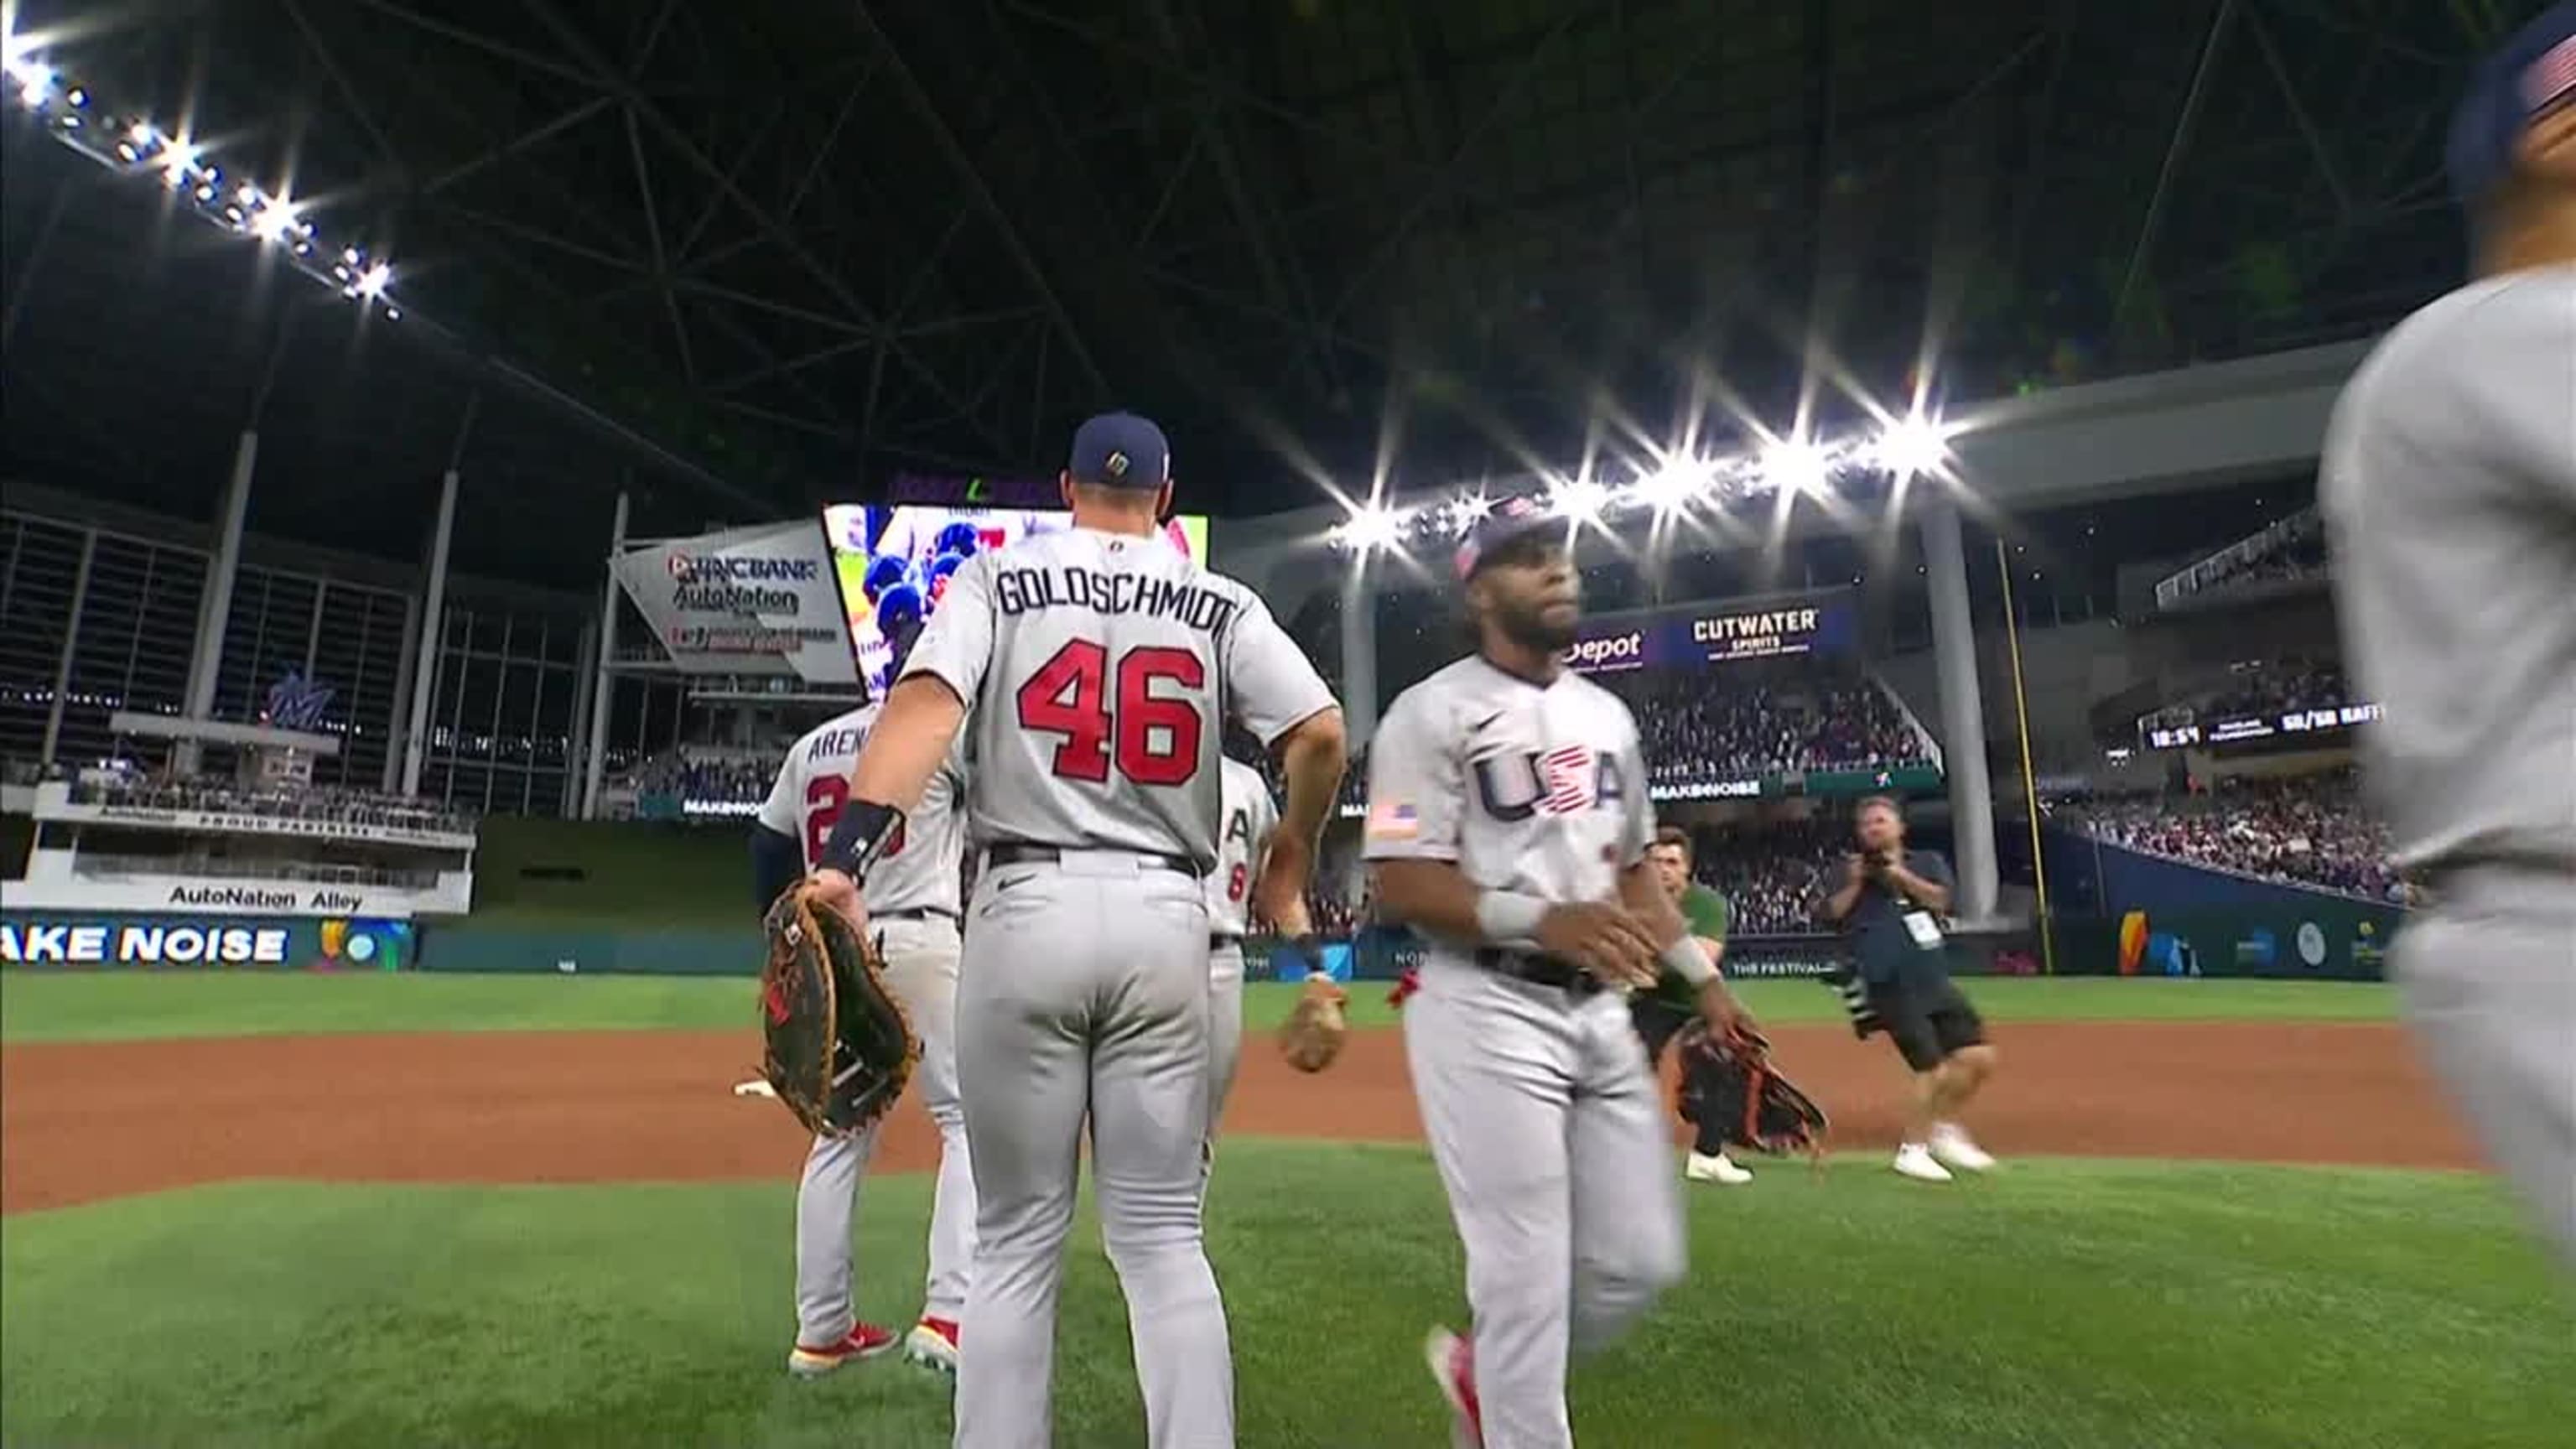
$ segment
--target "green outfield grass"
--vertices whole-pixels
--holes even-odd
[[[518,1029],[646,1029],[742,1027],[753,1022],[752,985],[748,977],[378,974],[110,973],[0,971],[0,1042],[73,1041],[285,1033]],[[2264,981],[1997,978],[1964,983],[1981,1008],[1998,1021],[2101,1020],[2371,1021],[2393,1017],[2394,995],[2385,985]],[[1811,980],[1767,980],[1742,983],[1743,998],[1762,1021],[1782,1024],[1839,1020],[1840,1004],[1831,992]],[[1284,1018],[1297,988],[1265,981],[1247,988],[1246,1018],[1264,1027]],[[1385,1003],[1390,982],[1359,982],[1351,990],[1350,1018],[1361,1027],[1389,1025],[1397,1014]]]
[[[2576,1366],[2576,1315],[2490,1181],[2469,1175],[2063,1161],[2024,1164],[1957,1190],[1929,1191],[1852,1161],[1822,1176],[1776,1167],[1748,1190],[1693,1192],[1694,1275],[1637,1337],[1576,1373],[1573,1403],[1582,1443],[1845,1448],[1942,1444],[2287,1449],[2561,1444]],[[485,1190],[233,1185],[0,1220],[0,1400],[11,1445],[946,1445],[946,1384],[889,1359],[811,1385],[789,1380],[791,1186],[777,1185]],[[1240,1142],[1222,1151],[1211,1210],[1211,1247],[1231,1308],[1245,1445],[1389,1446],[1443,1442],[1441,1411],[1415,1351],[1427,1323],[1461,1318],[1458,1252],[1431,1166],[1417,1150]],[[1122,1306],[1088,1218],[1075,1228],[1058,1361],[1059,1445],[1142,1443]],[[926,1185],[916,1176],[872,1183],[862,1228],[863,1312],[896,1323],[916,1312]]]

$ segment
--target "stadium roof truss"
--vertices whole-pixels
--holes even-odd
[[[2444,115],[2469,58],[2539,6],[2530,0],[2005,0],[1938,7],[1894,0],[1101,0],[952,0],[909,6],[804,0],[222,0],[132,9],[26,3],[18,30],[273,182],[393,259],[395,297],[557,406],[603,419],[647,468],[698,476],[707,512],[799,507],[895,471],[1043,471],[1069,421],[1103,404],[1137,405],[1174,423],[1184,475],[1219,512],[1261,512],[1316,501],[1311,479],[1441,486],[1482,472],[1563,469],[1806,421],[1819,432],[1862,415],[1844,394],[1968,398],[2368,334],[2454,280],[2461,248],[2438,172]],[[106,300],[152,267],[59,258],[66,225],[96,254],[112,225],[64,221],[110,184],[82,179],[10,207],[12,333],[28,276],[93,294],[43,311],[164,334],[87,343],[122,357],[187,323],[188,308]],[[424,407],[420,449],[445,453],[461,388]],[[239,306],[192,309],[238,353]],[[104,360],[52,385],[113,388]]]

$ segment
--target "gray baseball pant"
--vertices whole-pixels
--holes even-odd
[[[2557,1253],[2576,1266],[2576,876],[2538,866],[2470,869],[2442,880],[2435,903],[2403,928],[2392,954],[2409,1024],[2491,1159],[2512,1181]]]
[[[934,1190],[923,1316],[956,1320],[961,1314],[974,1245],[975,1189],[957,1082],[953,1018],[960,945],[957,925],[944,917],[871,923],[881,935],[888,986],[903,1005],[922,1044],[915,1088],[942,1136],[941,1158]],[[854,1138],[815,1138],[798,1189],[796,1265],[799,1342],[820,1348],[849,1334],[855,1321],[852,1294],[852,1232],[862,1178],[874,1150],[877,1128]]]
[[[1686,1240],[1659,1090],[1621,994],[1605,990],[1583,996],[1498,975],[1445,951],[1433,952],[1401,1016],[1423,1122],[1464,1248],[1484,1449],[1571,1449],[1565,1382],[1571,1355],[1606,1348],[1687,1271]]]
[[[1050,1399],[1057,1305],[1087,1115],[1103,1234],[1126,1299],[1150,1445],[1157,1449],[1223,1449],[1235,1441],[1230,1340],[1222,1301],[1202,1245],[1200,1210],[1209,1099],[1209,925],[1199,879],[1126,852],[1066,852],[1059,862],[991,866],[979,878],[969,913],[958,995],[959,1072],[978,1195],[978,1240],[962,1331],[953,1441],[958,1449],[1042,1449],[1051,1442]]]
[[[1219,1133],[1224,1107],[1238,1070],[1243,1029],[1243,994],[1246,968],[1241,941],[1229,941],[1210,952],[1209,965],[1210,1066],[1208,1084],[1207,1146],[1200,1190],[1203,1208],[1207,1175],[1211,1172],[1215,1139]]]

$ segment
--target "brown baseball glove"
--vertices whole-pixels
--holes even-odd
[[[766,1043],[762,1077],[801,1124],[819,1136],[852,1136],[873,1126],[899,1099],[917,1062],[920,1044],[899,1001],[886,987],[879,943],[862,939],[842,914],[816,902],[801,882],[784,892],[763,919],[768,952],[760,990]]]
[[[1333,1063],[1342,1051],[1349,1031],[1343,1008],[1348,996],[1330,975],[1319,971],[1309,975],[1291,1015],[1280,1026],[1278,1036],[1281,1053],[1290,1066],[1307,1073],[1320,1072]]]

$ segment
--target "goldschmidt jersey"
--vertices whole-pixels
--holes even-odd
[[[918,808],[908,813],[900,834],[870,867],[861,890],[871,913],[928,910],[957,914],[962,910],[963,822],[958,808],[962,785],[959,750],[955,750],[932,779]],[[757,818],[761,825],[799,840],[807,869],[812,870],[845,806],[853,763],[880,707],[874,702],[836,717],[803,736],[790,751]]]
[[[903,671],[940,677],[969,705],[972,767],[967,792],[971,833],[980,847],[1006,843],[1178,855],[1204,876],[1218,861],[1221,725],[1233,716],[1266,745],[1335,702],[1323,681],[1254,593],[1233,580],[1203,569],[1160,539],[1078,528],[1019,541],[1007,550],[977,554],[957,571]]]
[[[2414,313],[2377,346],[2337,402],[2323,452],[2318,490],[2334,556],[2336,596],[2357,696],[2383,704],[2386,717],[2361,729],[2364,782],[2391,828],[2395,859],[2412,868],[2506,860],[2576,870],[2576,608],[2568,589],[2576,574],[2576,266],[2517,272],[2462,288]]]
[[[1257,769],[1228,757],[1220,760],[1222,815],[1216,869],[1207,876],[1206,892],[1211,934],[1241,936],[1249,933],[1249,896],[1252,881],[1260,869],[1270,837],[1278,826],[1278,810],[1265,780]]]
[[[1451,664],[1397,696],[1371,742],[1363,856],[1370,860],[1420,859],[1453,862],[1475,885],[1566,903],[1614,899],[1621,871],[1644,858],[1655,829],[1637,726],[1625,703],[1572,670],[1541,686],[1472,657]]]

